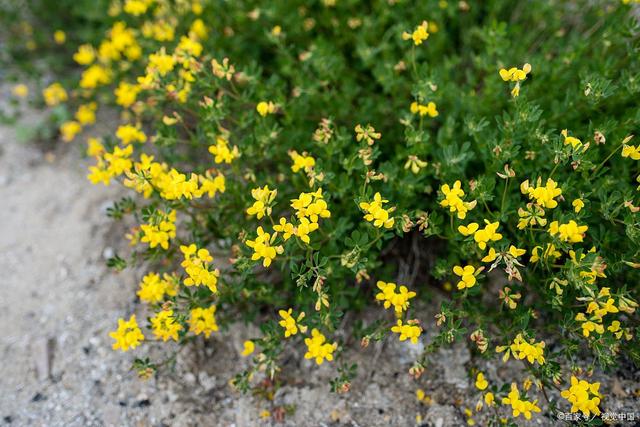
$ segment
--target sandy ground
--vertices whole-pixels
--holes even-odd
[[[346,395],[330,394],[328,382],[336,373],[330,363],[319,367],[303,359],[301,350],[292,349],[286,356],[279,385],[269,397],[237,394],[227,383],[247,362],[238,356],[243,342],[256,327],[238,325],[232,334],[223,332],[180,352],[175,368],[144,382],[128,369],[135,355],[113,352],[108,334],[120,317],[143,312],[135,299],[135,289],[142,272],[133,270],[117,274],[105,268],[105,258],[122,239],[124,231],[114,226],[104,212],[121,190],[92,185],[85,179],[86,165],[81,159],[80,144],[58,146],[52,155],[31,144],[18,143],[14,129],[0,126],[0,385],[0,425],[21,426],[346,426],[456,426],[465,425],[464,407],[473,407],[479,396],[469,378],[470,367],[479,366],[490,378],[508,382],[521,376],[513,366],[474,360],[464,343],[440,352],[417,383],[406,374],[421,346],[401,345],[394,339],[363,349],[354,344],[348,352],[350,359],[359,364],[359,375]],[[618,380],[603,376],[603,392],[616,394],[607,400],[607,409],[637,412],[637,400],[631,397],[640,377],[638,371],[626,367]],[[419,386],[433,399],[432,405],[420,405],[413,396]],[[539,414],[531,425],[555,425],[555,416]],[[39,115],[31,112],[22,118],[22,123],[37,123]],[[434,304],[424,308],[422,319],[433,319]],[[159,350],[147,345],[137,356]],[[434,333],[430,326],[423,335],[427,341]],[[263,410],[270,411],[271,417],[259,417]],[[483,425],[481,414],[476,416],[477,425]],[[367,316],[378,316],[380,311],[371,311]],[[415,422],[419,413],[423,421]]]

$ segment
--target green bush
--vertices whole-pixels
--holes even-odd
[[[363,345],[391,334],[426,346],[410,372],[419,377],[434,350],[457,341],[469,341],[482,357],[520,358],[542,388],[562,388],[573,413],[600,414],[598,385],[573,376],[588,376],[596,365],[606,369],[623,357],[639,363],[636,308],[640,233],[638,189],[640,149],[631,138],[640,123],[639,26],[630,6],[617,1],[470,2],[379,0],[368,2],[349,0],[258,2],[127,0],[110,4],[104,39],[81,47],[74,58],[84,67],[74,87],[48,87],[43,95],[50,106],[64,101],[78,109],[74,120],[61,123],[62,138],[69,141],[95,120],[95,108],[120,108],[122,124],[114,135],[89,140],[88,154],[97,159],[88,176],[95,183],[118,181],[139,194],[116,202],[109,215],[139,224],[129,234],[133,249],[109,260],[114,268],[151,265],[137,293],[150,307],[144,335],[134,316],[119,323],[113,346],[126,351],[153,337],[185,343],[239,320],[262,320],[260,337],[248,337],[244,354],[254,353],[252,370],[237,375],[235,385],[247,391],[258,368],[274,374],[285,346],[303,346],[307,358],[348,366],[343,343],[331,337],[345,315],[379,303],[379,320],[357,329]],[[508,405],[514,418],[541,411],[529,387],[488,385],[481,373],[476,382],[488,405]],[[435,320],[422,317],[419,300],[429,303],[436,292],[445,299]],[[348,389],[353,370],[341,368],[331,387],[337,391]],[[135,368],[148,375],[158,363],[137,358]],[[72,37],[77,44],[92,43],[89,36]],[[436,332],[428,341],[419,335],[427,328]]]

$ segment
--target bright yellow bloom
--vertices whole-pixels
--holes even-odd
[[[549,233],[553,236],[559,234],[560,240],[571,243],[582,242],[585,234],[588,229],[588,225],[578,225],[574,220],[570,220],[567,224],[561,224],[557,221],[552,222],[549,227]]]
[[[505,351],[508,347],[508,351],[504,355],[503,360],[508,360],[510,353],[516,358],[521,360],[526,359],[529,363],[533,364],[536,362],[541,365],[545,364],[544,354],[545,342],[543,341],[536,343],[534,339],[530,339],[529,341],[525,340],[522,334],[518,334],[514,339],[512,344],[507,347],[497,347],[496,350],[499,353]]]
[[[410,106],[410,110],[412,114],[418,114],[422,117],[427,115],[432,118],[437,117],[439,114],[436,104],[433,102],[428,102],[426,105],[413,101]]]
[[[127,145],[133,142],[138,142],[142,143],[146,142],[147,138],[144,132],[140,128],[139,126],[136,126],[129,124],[119,126],[116,132],[116,137],[121,140],[123,144]]]
[[[300,322],[305,318],[305,313],[303,312],[300,313],[296,319],[292,315],[292,310],[290,307],[287,311],[283,310],[279,310],[278,312],[282,319],[278,324],[285,329],[284,334],[285,338],[295,335],[300,331],[302,333],[306,333],[308,327],[300,324]]]
[[[270,215],[272,210],[270,205],[274,201],[277,194],[277,189],[272,190],[266,185],[262,188],[256,188],[251,191],[252,197],[256,200],[251,207],[248,208],[246,212],[250,215],[256,215],[257,219],[261,219],[266,215]]]
[[[542,259],[547,260],[549,257],[553,261],[558,258],[563,254],[556,249],[555,245],[548,243],[545,250],[540,254],[542,248],[541,246],[537,246],[533,248],[532,253],[530,260],[531,263],[535,263]]]
[[[149,68],[154,71],[158,72],[159,76],[164,76],[171,71],[172,71],[175,65],[175,58],[171,55],[166,54],[164,46],[161,50],[156,53],[149,55]]]
[[[475,385],[478,390],[485,390],[488,386],[488,382],[482,372],[479,372],[477,375]]]
[[[481,270],[476,270],[474,266],[468,265],[463,267],[455,265],[453,269],[454,274],[460,277],[461,279],[457,284],[457,288],[460,290],[473,287],[476,283],[476,276]]]
[[[379,192],[375,192],[373,201],[369,202],[361,202],[359,205],[361,209],[365,211],[364,219],[367,221],[372,222],[375,227],[381,228],[383,227],[388,229],[394,227],[395,219],[389,215],[396,208],[386,208],[381,207],[389,201],[387,200],[383,199]]]
[[[87,139],[87,145],[88,145],[86,154],[91,157],[97,157],[101,155],[105,152],[105,148],[100,139],[91,137]]]
[[[243,344],[243,350],[241,354],[244,358],[254,353],[255,349],[255,345],[253,341],[249,340],[245,340]]]
[[[141,230],[144,234],[140,241],[149,243],[150,248],[154,248],[159,245],[162,249],[167,250],[169,246],[169,240],[175,238],[176,234],[176,228],[175,224],[176,218],[176,212],[174,209],[168,214],[158,210],[158,216],[153,218],[151,224],[143,224],[140,226]]]
[[[302,169],[306,172],[310,172],[315,165],[315,159],[311,156],[307,155],[305,151],[301,154],[299,154],[294,150],[290,150],[288,153],[293,161],[291,168],[291,170],[295,173]]]
[[[68,121],[63,123],[60,127],[60,132],[62,136],[63,141],[68,142],[72,141],[76,136],[82,130],[82,126],[76,121]]]
[[[94,124],[96,120],[96,114],[97,104],[94,102],[89,102],[91,103],[80,105],[75,115],[76,120],[82,125]]]
[[[123,9],[126,13],[134,16],[138,16],[144,14],[147,10],[149,6],[154,0],[125,0]]]
[[[623,148],[621,152],[622,157],[629,157],[633,160],[640,160],[640,145],[636,146],[631,145],[623,144]]]
[[[216,306],[214,304],[208,308],[195,308],[190,311],[190,316],[188,322],[190,326],[189,330],[197,335],[204,334],[206,338],[209,338],[212,332],[218,331],[218,326],[215,317]]]
[[[222,163],[230,164],[235,158],[239,157],[239,152],[237,146],[235,146],[231,149],[229,148],[228,141],[219,135],[216,139],[216,144],[209,146],[208,150],[214,157],[214,161],[219,164]]]
[[[601,400],[601,396],[599,392],[600,382],[590,383],[584,380],[578,380],[575,376],[571,376],[571,385],[568,389],[561,391],[561,396],[567,400],[572,404],[571,413],[581,411],[585,417],[589,417],[592,415],[590,414],[599,415],[600,413],[599,405]]]
[[[304,355],[305,359],[314,359],[319,366],[325,361],[323,360],[332,361],[333,359],[333,353],[337,347],[337,343],[330,344],[326,342],[326,337],[314,328],[312,334],[311,338],[305,338],[305,343],[307,347],[307,351]]]
[[[163,301],[165,293],[168,291],[168,286],[167,282],[163,281],[157,273],[150,273],[145,275],[139,285],[139,289],[136,293],[142,301],[149,303],[158,303]]]
[[[579,198],[574,200],[573,199],[572,205],[576,213],[579,213],[585,205],[583,201]]]
[[[53,35],[55,43],[59,45],[63,44],[66,40],[66,35],[64,31],[60,30],[56,30]]]
[[[509,81],[514,82],[518,82],[526,79],[527,75],[531,72],[531,64],[525,63],[522,69],[518,69],[517,67],[513,67],[507,70],[503,68],[499,70],[499,74],[503,81],[507,82]]]
[[[116,98],[116,103],[122,107],[127,108],[134,104],[136,100],[138,94],[141,90],[140,86],[136,84],[132,84],[122,81],[121,81],[118,86],[114,91]]]
[[[465,219],[467,212],[475,207],[476,203],[475,201],[471,202],[466,202],[462,199],[465,195],[464,191],[461,187],[461,182],[458,180],[454,182],[452,188],[447,184],[442,185],[440,189],[444,197],[440,204],[442,207],[449,208],[449,212],[457,212],[457,217],[460,219]]]
[[[545,186],[541,186],[541,179],[538,178],[536,187],[531,187],[528,180],[523,182],[520,187],[522,194],[527,194],[530,200],[535,200],[535,203],[544,208],[555,208],[558,204],[555,198],[562,194],[562,189],[558,187],[557,182],[556,182],[550,178],[547,181]]]
[[[427,21],[423,21],[420,25],[416,27],[412,33],[406,32],[402,32],[402,40],[412,40],[414,43],[414,45],[420,45],[429,37],[428,28],[429,25]]]
[[[173,339],[174,341],[178,341],[178,333],[183,330],[183,326],[177,322],[174,316],[173,310],[162,310],[150,319],[154,335],[166,342],[169,339]]]
[[[246,240],[246,245],[254,250],[252,257],[252,260],[258,260],[262,258],[264,267],[269,267],[278,254],[281,254],[285,251],[281,245],[276,246],[272,246],[278,233],[274,233],[272,237],[269,233],[265,233],[262,227],[257,227],[257,236],[255,240]]]
[[[54,83],[49,86],[43,90],[43,95],[45,102],[48,106],[54,106],[59,104],[59,103],[67,101],[68,97],[67,93],[63,87],[58,83]]]
[[[91,45],[87,44],[83,44],[78,47],[78,50],[73,56],[74,61],[81,65],[89,65],[94,61],[95,57],[95,50]]]
[[[489,242],[498,241],[502,238],[502,234],[497,232],[499,225],[498,221],[492,223],[485,219],[485,227],[482,229],[480,229],[474,233],[474,240],[478,245],[481,250],[484,250]]]
[[[82,72],[80,81],[79,86],[83,89],[93,89],[101,85],[108,85],[111,81],[111,72],[107,68],[101,65],[95,64],[90,66]]]
[[[327,218],[331,217],[331,212],[329,211],[327,202],[324,200],[323,195],[322,188],[319,188],[317,191],[308,193],[300,193],[299,198],[291,200],[291,206],[295,209],[297,217],[301,220],[306,217],[310,222],[315,223],[319,222],[319,218]]]
[[[583,145],[582,144],[582,143],[579,139],[572,136],[568,136],[568,132],[567,129],[561,130],[561,134],[564,138],[564,145],[571,145],[573,149],[576,149]]]
[[[131,315],[130,319],[126,321],[122,318],[118,320],[118,326],[117,330],[109,333],[109,336],[115,340],[112,346],[114,350],[120,349],[124,352],[137,347],[144,338],[142,332],[138,326],[135,315]]]
[[[188,246],[181,246],[180,249],[183,254],[184,259],[181,264],[188,276],[184,280],[185,286],[207,286],[212,293],[217,293],[217,284],[220,273],[218,269],[210,270],[210,265],[213,259],[208,250],[203,248],[198,249],[194,243]]]
[[[461,225],[458,227],[458,231],[464,236],[469,236],[474,234],[478,230],[479,226],[477,223],[474,222],[470,223],[466,226],[465,225]]]
[[[410,304],[409,300],[415,297],[416,293],[408,290],[407,286],[401,286],[397,289],[400,292],[396,292],[397,285],[394,283],[386,283],[382,281],[377,281],[377,287],[382,291],[376,295],[376,300],[380,301],[384,301],[384,308],[387,309],[393,305],[394,309],[397,314],[401,314],[402,312],[407,310]]]
[[[256,109],[256,110],[260,116],[264,117],[277,111],[277,107],[274,103],[270,101],[266,102],[267,101],[262,101],[257,104]]]
[[[411,321],[403,325],[402,319],[398,319],[396,325],[391,328],[391,331],[400,335],[399,338],[400,341],[404,341],[408,339],[414,344],[417,343],[423,329],[418,325]]]
[[[510,392],[506,398],[503,398],[502,403],[504,405],[510,405],[512,409],[512,416],[517,417],[522,413],[528,421],[532,416],[532,412],[541,412],[541,409],[537,405],[537,399],[532,402],[520,399],[520,394],[516,384],[512,383]]]

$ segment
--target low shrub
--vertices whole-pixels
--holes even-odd
[[[632,138],[640,123],[639,27],[631,5],[618,1],[471,2],[380,0],[366,2],[343,0],[267,2],[115,0],[108,7],[103,40],[92,43],[78,40],[73,58],[80,66],[74,86],[50,85],[42,93],[47,106],[65,103],[73,118],[60,124],[61,139],[69,142],[94,122],[97,108],[118,108],[121,122],[114,135],[88,139],[87,154],[96,159],[87,176],[95,185],[119,182],[134,193],[115,203],[108,213],[115,219],[137,222],[127,236],[132,248],[108,261],[115,268],[149,266],[136,292],[152,313],[147,319],[125,316],[112,334],[115,350],[130,351],[146,341],[176,341],[183,345],[203,334],[207,339],[231,322],[260,320],[261,336],[247,337],[243,355],[252,359],[251,369],[236,375],[235,386],[248,391],[254,373],[262,369],[274,376],[284,348],[299,347],[307,360],[338,365],[332,390],[345,391],[354,374],[343,351],[347,344],[333,336],[347,312],[358,318],[364,307],[377,306],[378,320],[353,330],[363,346],[389,336],[425,346],[409,373],[418,378],[438,347],[467,340],[481,358],[519,359],[541,390],[558,388],[564,401],[550,403],[587,416],[600,415],[600,384],[588,378],[595,367],[610,368],[622,357],[639,363],[637,313],[640,224],[640,148]],[[500,414],[528,418],[540,409],[536,392],[514,377],[511,385],[490,384],[481,372],[476,382],[487,406],[505,405]],[[436,319],[422,317],[420,306],[442,300]],[[146,376],[160,363],[140,357],[133,365]]]

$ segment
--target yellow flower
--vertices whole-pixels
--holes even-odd
[[[397,293],[396,291],[397,284],[393,283],[386,283],[378,280],[377,287],[382,291],[376,295],[376,300],[380,301],[384,301],[384,308],[387,309],[393,305],[394,309],[397,314],[401,314],[402,312],[407,310],[410,304],[409,300],[415,297],[416,293],[408,290],[407,286],[400,286]]]
[[[181,246],[180,249],[183,254],[184,259],[181,265],[185,270],[188,277],[184,279],[185,286],[207,286],[212,293],[217,293],[217,284],[220,273],[218,269],[210,270],[210,263],[214,260],[207,249],[199,248],[194,244],[187,246]]]
[[[59,45],[64,44],[66,40],[66,35],[64,31],[60,30],[56,30],[53,35],[55,43]]]
[[[322,188],[319,188],[316,192],[304,193],[300,193],[299,198],[291,200],[291,206],[295,209],[297,217],[301,220],[307,217],[309,221],[316,224],[320,218],[329,218],[331,214],[322,192]]]
[[[477,223],[473,222],[466,225],[468,226],[460,225],[458,228],[458,230],[464,237],[472,235],[478,230],[479,226]]]
[[[476,275],[482,270],[476,270],[474,266],[468,265],[463,267],[455,265],[453,269],[454,274],[460,277],[461,279],[457,284],[457,288],[460,290],[473,287],[476,283]]]
[[[640,145],[636,146],[631,145],[623,144],[623,148],[621,152],[622,157],[629,157],[633,160],[640,160]]]
[[[172,210],[169,214],[161,211],[157,211],[157,216],[152,217],[149,224],[143,224],[139,227],[144,234],[140,241],[142,242],[149,243],[150,248],[154,248],[158,246],[167,251],[169,247],[169,240],[175,238],[176,234],[176,228],[175,224],[176,218],[176,211]]]
[[[122,143],[126,145],[132,142],[138,142],[142,143],[146,142],[147,138],[145,134],[139,127],[129,124],[119,126],[116,132],[116,137],[122,141]]]
[[[255,349],[255,345],[253,341],[249,340],[245,340],[243,344],[243,350],[241,354],[244,358],[254,353]]]
[[[138,289],[137,294],[142,301],[149,303],[158,303],[163,301],[165,294],[169,295],[174,294],[175,296],[175,291],[167,279],[162,280],[158,274],[154,273],[149,273],[143,277]]]
[[[369,145],[373,145],[375,141],[381,139],[381,134],[374,129],[369,123],[364,127],[358,123],[355,128],[356,136],[356,140],[359,142],[363,140]]]
[[[24,98],[28,96],[29,92],[29,87],[24,84],[18,84],[13,87],[12,92],[13,95],[19,98]]]
[[[538,178],[536,187],[531,187],[528,180],[523,182],[520,187],[522,194],[527,194],[530,200],[535,200],[535,203],[544,208],[555,208],[558,204],[555,198],[562,194],[562,189],[558,187],[557,182],[556,182],[550,178],[547,181],[545,186],[541,186],[541,179]]]
[[[402,40],[412,40],[414,43],[414,45],[420,45],[429,37],[428,28],[429,25],[427,21],[423,21],[420,25],[416,27],[412,33],[404,32],[402,34]]]
[[[68,142],[72,141],[78,133],[80,133],[83,127],[76,121],[68,121],[63,123],[60,127],[60,132],[62,136],[63,141]]]
[[[485,220],[485,227],[482,229],[480,229],[474,233],[474,240],[478,245],[478,246],[482,251],[487,247],[487,243],[494,241],[498,241],[502,238],[502,234],[497,232],[499,225],[498,221],[491,223],[487,220]]]
[[[108,69],[101,65],[95,64],[90,66],[82,72],[81,77],[79,84],[80,88],[85,89],[93,89],[101,85],[105,85],[111,83],[111,73]]]
[[[573,200],[572,205],[576,213],[579,213],[585,205],[582,199],[578,198],[578,199]]]
[[[299,323],[305,318],[305,313],[303,312],[300,313],[297,318],[292,317],[292,310],[290,307],[287,311],[283,310],[279,310],[278,312],[282,319],[279,323],[285,330],[284,332],[285,338],[295,335],[300,331],[302,333],[306,333],[307,327]]]
[[[82,125],[93,124],[96,120],[96,115],[95,113],[97,108],[97,104],[95,102],[91,102],[87,104],[80,105],[75,115],[76,120]]]
[[[476,203],[475,201],[471,202],[466,202],[462,199],[465,195],[464,191],[461,187],[461,182],[458,180],[454,182],[452,188],[447,184],[442,185],[440,189],[444,197],[440,204],[442,207],[449,208],[450,212],[457,212],[457,217],[460,219],[465,219],[467,212],[475,207]]]
[[[225,57],[220,64],[215,58],[211,62],[213,74],[217,77],[221,79],[225,79],[230,81],[233,76],[235,72],[235,67],[229,63],[229,59]]]
[[[183,326],[177,322],[174,316],[173,310],[162,310],[150,319],[154,335],[166,342],[169,339],[173,339],[174,341],[178,341],[178,333],[183,330]]]
[[[362,202],[358,205],[365,213],[364,219],[367,221],[372,222],[375,227],[381,228],[383,227],[388,229],[393,227],[395,221],[393,217],[390,217],[390,213],[396,208],[386,208],[381,207],[389,201],[384,199],[383,199],[378,191],[374,196],[374,200],[370,202]]]
[[[276,246],[272,246],[275,240],[277,233],[274,233],[272,237],[269,233],[265,233],[262,227],[257,227],[257,236],[255,240],[246,240],[246,245],[254,250],[254,252],[251,259],[255,261],[263,258],[263,267],[269,267],[278,254],[281,254],[285,251],[281,245]]]
[[[564,138],[564,145],[571,145],[573,149],[575,149],[579,148],[582,144],[582,142],[577,138],[570,136],[568,136],[568,132],[567,129],[561,130],[561,134]]]
[[[422,331],[422,329],[419,325],[415,324],[411,321],[403,325],[402,319],[398,319],[396,325],[391,328],[391,331],[400,335],[399,338],[400,341],[404,341],[408,339],[414,344],[417,343]]]
[[[486,403],[488,406],[492,406],[494,403],[494,394],[491,392],[487,392],[484,397],[485,404]]]
[[[256,188],[251,191],[252,196],[255,200],[252,206],[246,210],[247,214],[252,215],[256,215],[257,219],[261,219],[266,215],[271,215],[271,209],[270,205],[274,200],[277,194],[277,189],[271,190],[266,184],[263,188]]]
[[[333,359],[333,353],[337,347],[337,343],[330,344],[326,342],[326,337],[314,328],[311,333],[312,334],[311,338],[305,338],[305,343],[307,347],[307,351],[304,355],[305,359],[314,359],[319,366],[325,361],[323,360],[332,361]]]
[[[81,65],[89,65],[94,61],[95,57],[95,50],[91,45],[87,44],[83,44],[78,47],[78,52],[74,53],[73,58],[75,62]]]
[[[172,71],[175,65],[175,59],[173,56],[166,54],[164,46],[161,50],[156,53],[149,55],[149,68],[154,71],[157,71],[160,76],[164,76],[171,71]]]
[[[115,340],[112,346],[114,350],[120,349],[124,352],[137,347],[144,338],[144,336],[137,324],[135,315],[131,315],[130,319],[126,321],[122,318],[118,320],[118,326],[117,330],[109,333],[109,336]]]
[[[437,117],[439,114],[436,104],[433,102],[429,102],[425,105],[417,102],[412,102],[410,106],[410,110],[412,114],[418,114],[422,117],[427,115],[432,118]]]
[[[421,169],[427,166],[427,162],[420,159],[417,156],[413,155],[409,155],[407,160],[404,166],[404,169],[410,169],[412,173],[417,174],[418,174]]]
[[[134,104],[136,100],[138,94],[141,90],[140,86],[136,84],[132,84],[122,81],[121,81],[118,86],[114,91],[116,98],[116,103],[122,107],[127,108]]]
[[[570,220],[567,224],[561,224],[557,221],[552,222],[549,227],[549,233],[553,236],[559,234],[560,240],[571,243],[582,242],[585,234],[588,229],[588,225],[578,225],[574,220]]]
[[[581,411],[585,417],[589,417],[592,415],[590,414],[599,415],[600,413],[599,405],[601,400],[601,396],[599,392],[600,382],[590,383],[584,380],[578,380],[575,376],[571,376],[571,384],[569,388],[561,392],[561,396],[572,404],[571,413]]]
[[[479,372],[477,375],[475,385],[478,390],[485,390],[488,386],[488,382],[482,372]]]
[[[215,317],[216,306],[213,305],[208,308],[195,308],[190,311],[190,316],[188,321],[190,326],[190,331],[195,333],[197,335],[204,334],[208,339],[212,332],[218,331],[218,326]]]
[[[228,141],[219,135],[216,139],[216,144],[209,146],[208,150],[214,157],[214,161],[219,164],[222,163],[230,164],[235,158],[239,157],[239,152],[237,146],[235,146],[231,149],[229,148]]]
[[[274,103],[270,101],[266,102],[267,101],[262,101],[257,104],[256,109],[256,110],[260,116],[264,117],[277,111],[277,107]]]
[[[541,412],[541,409],[537,405],[537,399],[532,402],[520,399],[520,394],[516,384],[512,383],[510,392],[507,397],[503,398],[502,403],[504,405],[510,405],[512,409],[512,416],[517,417],[522,413],[526,419],[531,419],[532,415],[532,412]]]
[[[291,170],[295,173],[302,169],[306,172],[310,172],[315,165],[315,159],[307,154],[306,152],[299,154],[294,150],[290,150],[288,153],[293,161],[293,165],[291,166]]]
[[[509,81],[514,82],[518,82],[526,79],[527,75],[531,72],[531,64],[525,63],[522,69],[518,69],[517,67],[513,67],[507,70],[503,68],[499,70],[499,74],[503,81],[507,82]]]
[[[65,102],[68,98],[67,93],[63,87],[58,83],[54,83],[49,86],[43,90],[43,95],[45,102],[49,106],[53,106],[57,105],[62,102]]]
[[[509,347],[512,355],[516,358],[521,360],[526,359],[529,363],[533,364],[536,362],[541,365],[543,365],[545,361],[544,356],[544,351],[545,345],[544,341],[536,343],[534,339],[530,339],[529,341],[525,340],[522,334],[518,334]]]

